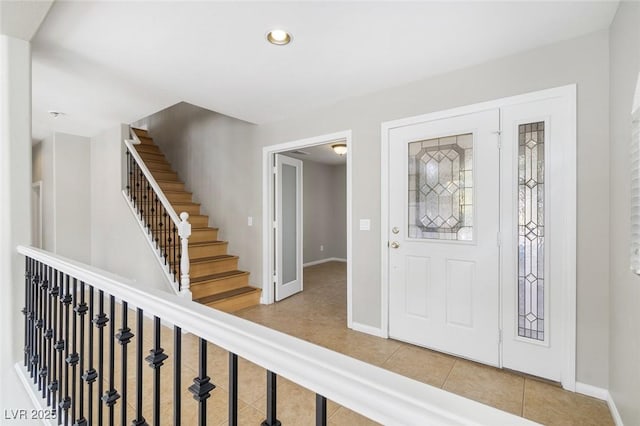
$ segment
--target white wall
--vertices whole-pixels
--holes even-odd
[[[610,261],[610,311],[611,315],[609,389],[625,425],[640,425],[640,308],[640,278],[631,272],[629,260],[630,238],[630,167],[629,160],[631,121],[630,117],[633,101],[633,96],[640,73],[640,3],[621,2],[610,30],[611,83],[610,88],[611,152],[610,165],[611,175],[609,199],[611,218],[609,226],[611,242]],[[606,197],[599,202],[607,202]]]
[[[90,189],[90,138],[61,133],[55,133],[38,144],[40,148],[33,151],[39,155],[34,164],[40,168],[36,171],[42,181],[43,219],[43,249],[89,264],[91,260]]]
[[[97,267],[130,279],[134,279],[142,287],[154,288],[169,291],[170,287],[154,254],[137,222],[136,218],[127,205],[122,193],[122,181],[124,150],[123,139],[129,135],[126,126],[118,126],[91,139],[90,167],[91,173],[91,197],[90,201],[91,223],[91,264]]]
[[[0,338],[3,343],[0,347],[0,412],[12,408],[30,408],[30,402],[24,398],[24,392],[12,390],[18,385],[13,364],[23,359],[23,330],[24,318],[20,310],[24,305],[24,258],[16,252],[16,245],[30,245],[31,239],[30,196],[31,190],[31,51],[29,42],[0,35],[0,126],[0,292]]]
[[[304,221],[303,262],[307,263],[329,258],[346,258],[346,166],[339,166],[323,164],[308,160],[303,160],[303,201]],[[324,251],[319,251],[322,244]]]
[[[201,211],[209,216],[209,226],[220,228],[218,239],[229,241],[228,252],[239,256],[239,269],[249,271],[251,285],[261,288],[261,237],[260,230],[261,170],[259,160],[261,153],[252,139],[254,125],[185,103],[180,103],[150,116],[134,125],[147,126],[151,135],[186,186],[194,195],[194,201],[202,204]],[[253,217],[253,226],[247,226],[247,217]]]
[[[353,136],[351,150],[353,169],[352,241],[353,245],[353,321],[379,329],[381,321],[381,284],[379,259],[381,254],[380,217],[380,123],[387,121],[573,83],[577,83],[578,97],[578,239],[577,257],[578,281],[577,380],[607,388],[609,366],[607,345],[609,324],[608,259],[608,233],[609,211],[607,203],[593,198],[594,194],[606,195],[609,189],[608,112],[608,31],[603,31],[583,37],[559,43],[369,95],[346,100],[332,106],[305,112],[298,116],[284,121],[259,126],[255,136],[261,145],[271,145],[351,129]],[[371,219],[371,231],[360,231],[357,225],[362,218]],[[258,169],[261,164],[255,163],[247,166]]]

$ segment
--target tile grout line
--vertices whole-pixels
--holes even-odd
[[[525,397],[525,391],[527,382],[527,378],[525,377],[523,377],[523,385],[522,396],[521,413],[521,417],[525,418],[524,417],[524,413]]]
[[[444,389],[444,387],[450,375],[458,361],[457,359],[454,359],[454,362],[450,369],[441,386],[439,387],[442,389]]]

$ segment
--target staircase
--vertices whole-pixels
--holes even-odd
[[[132,129],[141,143],[134,146],[136,150],[176,212],[188,212],[192,228],[188,243],[190,286],[193,300],[213,308],[227,312],[232,312],[259,304],[261,290],[250,286],[248,272],[238,270],[238,256],[227,254],[228,242],[218,240],[218,228],[208,227],[209,217],[201,214],[200,205],[192,200],[193,194],[185,190],[185,186],[146,130]]]

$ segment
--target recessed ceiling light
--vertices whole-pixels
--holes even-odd
[[[280,29],[275,29],[270,31],[266,34],[266,38],[269,43],[276,45],[285,45],[290,43],[292,39],[291,34],[284,30]]]

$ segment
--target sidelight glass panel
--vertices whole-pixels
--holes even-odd
[[[282,164],[282,219],[280,224],[282,231],[282,285],[287,284],[297,279],[297,216],[297,186],[296,167],[286,164]]]
[[[518,271],[518,336],[539,340],[544,340],[544,203],[544,158],[545,122],[538,122],[519,125],[518,160]]]
[[[473,240],[472,176],[473,154],[473,134],[464,134],[409,143],[408,174],[409,202],[408,238],[452,240]]]

